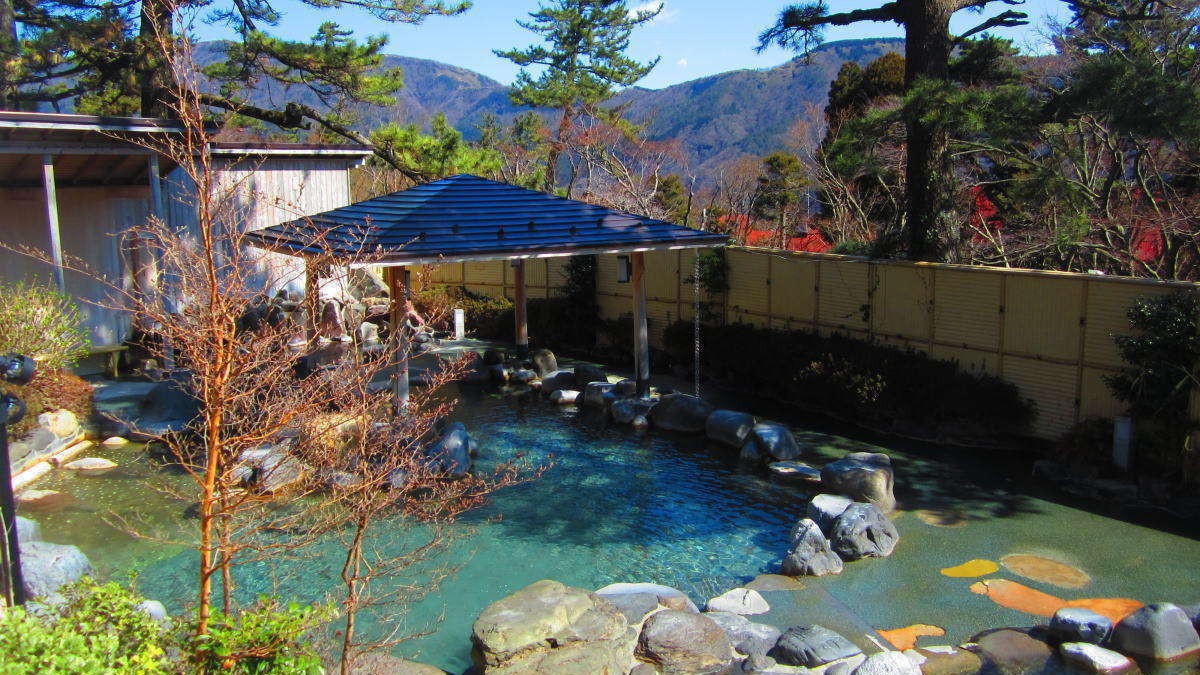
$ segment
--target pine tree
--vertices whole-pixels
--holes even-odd
[[[650,72],[658,63],[658,58],[644,64],[626,56],[632,30],[654,19],[662,9],[630,10],[623,0],[551,0],[530,15],[530,21],[518,21],[519,25],[542,37],[543,42],[524,49],[496,50],[496,55],[514,62],[522,68],[511,94],[514,104],[537,108],[553,108],[561,114],[554,136],[547,145],[547,161],[543,189],[549,193],[555,186],[555,170],[565,149],[569,132],[579,116],[612,97],[618,88],[631,86]],[[529,67],[541,67],[540,75],[532,75]]]

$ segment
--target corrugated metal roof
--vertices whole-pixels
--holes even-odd
[[[340,257],[361,259],[365,255],[380,263],[413,264],[602,253],[708,247],[726,244],[727,236],[687,228],[659,220],[638,216],[468,175],[458,175],[250,233],[250,237],[263,248],[299,256],[321,254],[327,248]]]

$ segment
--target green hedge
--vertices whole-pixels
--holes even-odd
[[[903,350],[837,335],[827,337],[805,331],[779,331],[739,324],[702,327],[702,366],[705,372],[735,387],[754,391],[759,395],[816,409],[887,431],[931,438],[1019,435],[1027,431],[1034,417],[1033,403],[1021,397],[1016,387],[996,377],[967,373],[951,362],[937,360],[919,352]],[[673,362],[692,365],[693,329],[691,322],[677,322],[666,329],[663,342]]]

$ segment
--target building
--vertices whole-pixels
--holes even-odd
[[[183,130],[170,120],[0,111],[0,240],[8,247],[29,247],[45,251],[58,260],[78,258],[97,273],[127,286],[132,283],[135,248],[124,234],[157,213],[172,227],[195,227],[194,187],[186,174],[155,149]],[[240,226],[250,230],[347,205],[351,202],[349,170],[362,164],[371,152],[360,146],[212,143],[209,150],[220,184],[236,185],[253,196],[239,212]],[[36,280],[60,286],[80,303],[95,348],[117,345],[128,337],[131,321],[124,313],[95,306],[105,301],[103,287],[87,275],[75,274],[6,248],[0,250],[0,279],[5,281]]]

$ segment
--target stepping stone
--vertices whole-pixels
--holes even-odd
[[[780,591],[797,591],[802,590],[806,587],[803,583],[793,578],[784,575],[768,574],[764,574],[756,577],[750,582],[745,585],[745,588],[761,592]]]
[[[1113,673],[1132,668],[1134,664],[1132,660],[1121,654],[1088,642],[1069,642],[1060,645],[1060,653],[1064,661],[1089,672],[1098,673]]]
[[[109,447],[119,447],[130,443],[129,439],[119,436],[112,436],[103,441],[102,445]]]
[[[1200,650],[1200,636],[1185,612],[1174,604],[1162,603],[1145,606],[1118,623],[1112,634],[1111,646],[1126,654],[1162,660],[1168,660]]]
[[[118,466],[116,463],[104,458],[91,457],[71,461],[63,465],[63,469],[77,472],[83,475],[99,475],[110,471]]]
[[[740,615],[753,615],[764,614],[770,611],[770,606],[759,592],[751,589],[737,588],[709,600],[706,605],[706,611],[713,612],[727,612]]]
[[[1087,609],[1066,607],[1057,611],[1050,621],[1049,628],[1051,632],[1057,638],[1063,641],[1072,643],[1081,642],[1100,644],[1104,643],[1113,629],[1113,623],[1109,618]]]
[[[26,490],[19,495],[17,499],[19,505],[28,509],[46,512],[54,512],[60,510],[74,502],[73,497],[69,494],[51,490]]]
[[[862,654],[862,650],[843,636],[820,625],[790,627],[780,638],[776,645],[768,654],[781,664],[794,666],[817,667],[842,659]]]
[[[801,481],[814,484],[819,484],[821,480],[821,475],[820,470],[801,462],[785,461],[768,463],[768,469],[772,474],[782,478]]]

